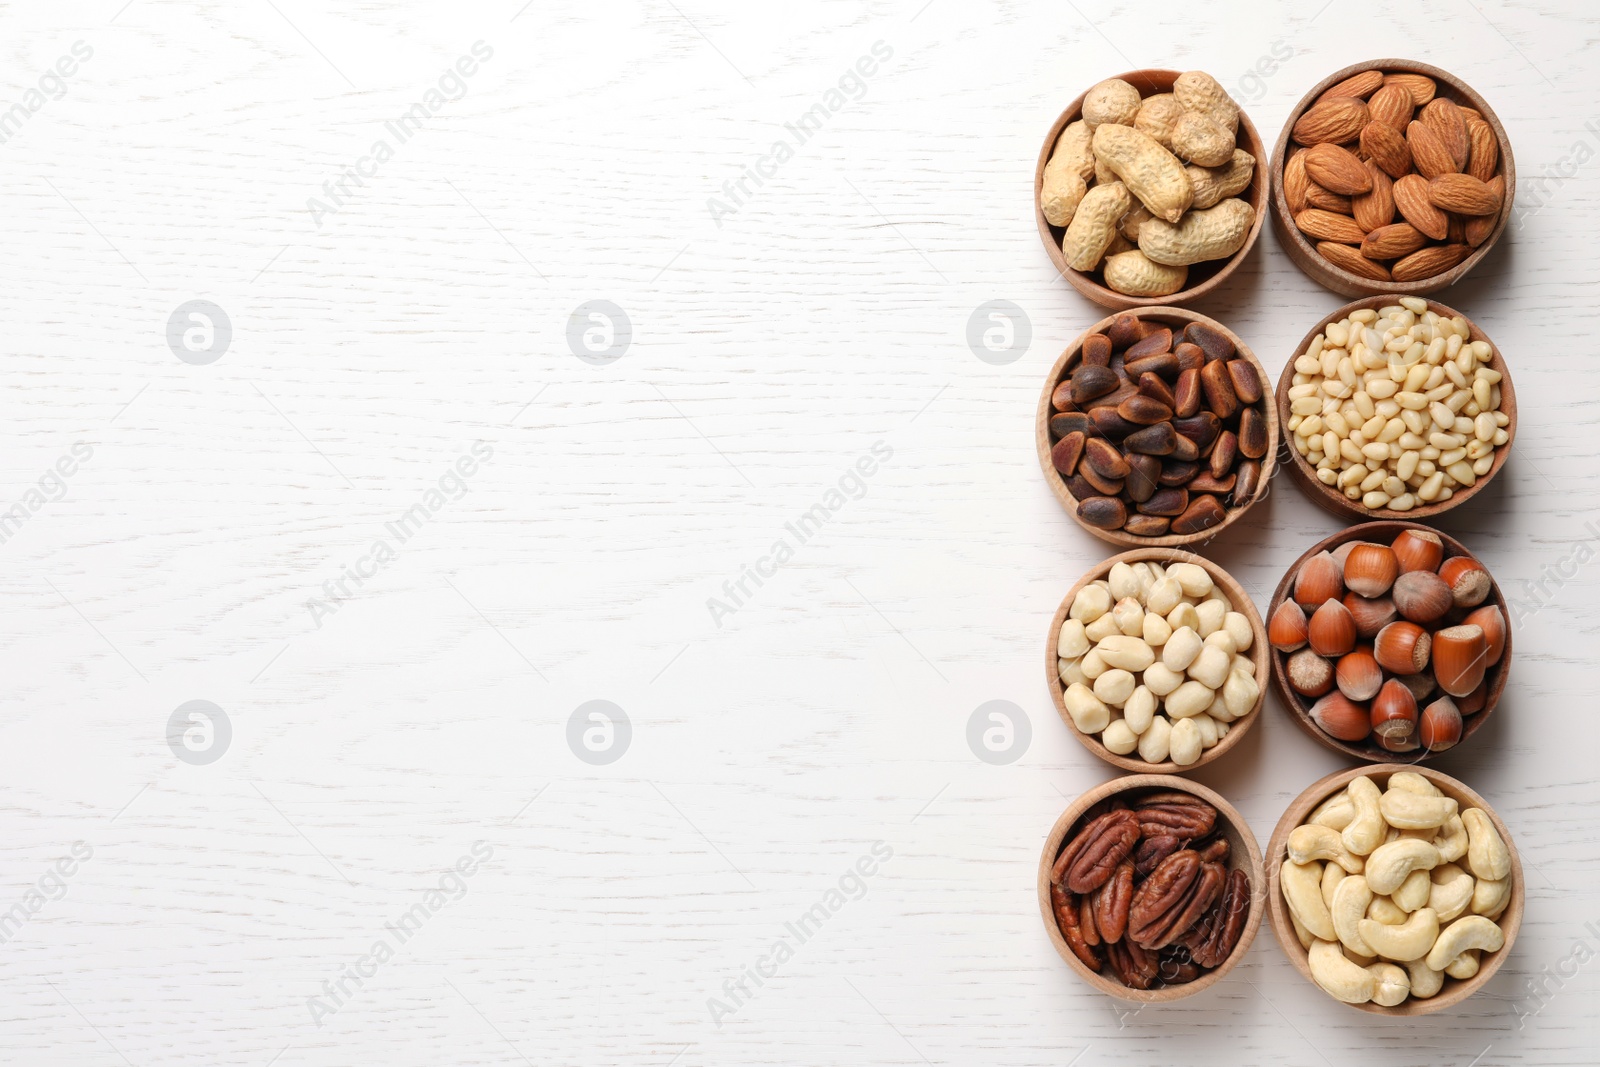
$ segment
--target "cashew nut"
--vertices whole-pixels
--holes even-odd
[[[1456,920],[1444,928],[1427,954],[1427,965],[1436,970],[1445,970],[1448,965],[1464,952],[1475,949],[1497,952],[1504,944],[1504,934],[1495,922],[1481,915],[1469,915]]]
[[[1424,959],[1405,963],[1410,981],[1410,995],[1423,999],[1429,998],[1437,994],[1442,987],[1443,972],[1429,968]]]
[[[1290,912],[1290,920],[1297,937],[1303,948],[1309,949],[1312,943],[1316,940],[1306,927]]]
[[[1347,877],[1347,872],[1336,863],[1324,863],[1320,886],[1321,894],[1325,903],[1332,909],[1333,895],[1340,881]]]
[[[1303,864],[1285,861],[1280,868],[1280,881],[1282,893],[1292,914],[1319,940],[1332,941],[1337,938],[1329,911],[1321,896],[1320,886],[1322,867],[1321,863],[1315,861]]]
[[[1398,925],[1407,921],[1408,914],[1397,906],[1388,896],[1374,895],[1372,901],[1367,910],[1366,917],[1386,925]]]
[[[1374,949],[1361,937],[1358,925],[1365,917],[1369,906],[1373,901],[1373,895],[1364,877],[1357,874],[1343,876],[1334,890],[1330,910],[1333,925],[1339,940],[1347,949],[1362,955],[1374,955]],[[1329,864],[1330,869],[1340,870],[1337,865]]]
[[[1320,939],[1313,942],[1308,951],[1309,966],[1314,980],[1330,995],[1345,1003],[1358,1004],[1370,1001],[1376,989],[1376,979],[1370,971],[1346,958],[1339,943]]]
[[[1478,951],[1470,950],[1463,953],[1446,966],[1443,973],[1458,979],[1468,979],[1474,977],[1479,970],[1480,962]]]
[[[1307,821],[1312,824],[1326,826],[1336,830],[1342,830],[1355,818],[1355,810],[1346,791],[1341,791],[1318,806]]]
[[[1305,863],[1315,860],[1331,860],[1350,873],[1361,873],[1366,861],[1346,850],[1340,832],[1328,827],[1308,824],[1297,827],[1290,834],[1288,840],[1288,855],[1294,863]]]
[[[1380,797],[1380,811],[1385,821],[1391,826],[1403,829],[1430,829],[1439,827],[1458,811],[1458,803],[1453,799],[1444,796],[1432,797],[1404,790],[1390,789]]]
[[[1432,909],[1424,907],[1413,913],[1405,923],[1397,926],[1387,925],[1368,919],[1358,921],[1358,932],[1377,955],[1398,962],[1410,961],[1428,955],[1439,935],[1439,923],[1437,915]]]
[[[1499,836],[1491,820],[1482,809],[1468,808],[1460,814],[1469,837],[1467,856],[1468,868],[1476,878],[1498,880],[1507,878],[1510,872],[1510,860],[1509,851]]]
[[[1371,1001],[1381,1006],[1389,1007],[1396,1006],[1405,1001],[1410,994],[1411,986],[1409,975],[1405,969],[1395,964],[1386,962],[1377,962],[1365,968],[1374,976],[1375,988]]]
[[[1441,922],[1449,922],[1464,913],[1475,898],[1475,882],[1470,874],[1453,862],[1445,862],[1434,868],[1430,873],[1430,886],[1427,906],[1435,910]]]
[[[1415,869],[1430,870],[1442,862],[1438,849],[1428,842],[1407,838],[1402,838],[1378,847],[1368,858],[1365,873],[1369,884],[1376,894],[1393,894]]]
[[[1428,905],[1431,886],[1430,871],[1418,869],[1411,872],[1397,889],[1391,894],[1391,898],[1397,906],[1407,913],[1412,913]]]
[[[1473,887],[1470,900],[1472,913],[1495,919],[1506,908],[1510,898],[1510,878],[1496,880],[1490,879],[1477,879]]]
[[[1457,815],[1448,820],[1433,839],[1433,844],[1439,849],[1442,859],[1448,862],[1454,862],[1466,855],[1469,842],[1468,834],[1461,816]]]
[[[1441,791],[1422,775],[1411,771],[1401,771],[1391,775],[1387,782],[1387,789],[1392,790],[1400,790],[1426,796],[1438,797],[1442,795]]]
[[[1380,790],[1367,776],[1359,776],[1349,783],[1348,790],[1356,815],[1341,833],[1346,850],[1366,857],[1383,843],[1387,827],[1380,810]],[[1374,886],[1374,892],[1380,891]]]

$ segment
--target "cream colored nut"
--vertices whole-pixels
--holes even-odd
[[[1141,251],[1155,262],[1176,265],[1187,265],[1230,257],[1244,245],[1255,219],[1254,209],[1243,200],[1230,197],[1209,208],[1189,211],[1174,224],[1159,216],[1146,221],[1140,227],[1139,246]]]
[[[1186,627],[1173,629],[1171,636],[1162,647],[1161,662],[1168,669],[1175,672],[1186,671],[1203,649],[1203,640],[1196,630]]]
[[[1331,920],[1339,941],[1353,952],[1364,955],[1375,955],[1374,950],[1361,936],[1358,923],[1365,920],[1367,911],[1373,900],[1373,895],[1364,877],[1358,874],[1349,874],[1342,878],[1334,888],[1330,909]],[[1335,864],[1327,864],[1330,869],[1343,870]]]
[[[1141,107],[1142,99],[1137,88],[1122,79],[1108,79],[1093,86],[1086,95],[1082,107],[1083,120],[1092,128],[1108,123],[1132,124]]]
[[[1172,727],[1170,721],[1163,716],[1155,716],[1149,728],[1139,736],[1138,752],[1141,760],[1151,763],[1165,762],[1169,757]]]
[[[1237,129],[1239,108],[1223,88],[1212,76],[1200,71],[1190,71],[1179,75],[1173,86],[1173,95],[1183,109],[1204,114],[1234,134]]]
[[[1066,619],[1059,632],[1057,651],[1061,658],[1075,658],[1083,655],[1089,650],[1090,644],[1085,634],[1084,624],[1078,619]]]
[[[1167,615],[1182,602],[1183,594],[1181,585],[1174,579],[1164,574],[1162,577],[1153,582],[1145,598],[1145,603],[1147,610],[1163,616]]]
[[[1077,161],[1070,153],[1064,154],[1062,150],[1062,138],[1044,169],[1041,179],[1040,194],[1041,209],[1047,221],[1054,226],[1064,227],[1069,224],[1088,189],[1087,181],[1078,171]]]
[[[1060,659],[1058,663],[1058,673],[1065,688],[1075,684],[1091,685],[1092,681],[1082,671],[1079,659]]]
[[[1109,185],[1118,181],[1117,175],[1096,156],[1094,167],[1094,176],[1092,185]]]
[[[1437,994],[1442,987],[1443,972],[1429,968],[1425,960],[1407,961],[1405,965],[1410,981],[1410,995],[1423,999],[1429,998]]]
[[[1172,93],[1163,93],[1145,97],[1133,122],[1134,127],[1149,136],[1169,151],[1172,147],[1172,128],[1184,111]]]
[[[1466,855],[1469,844],[1469,837],[1460,814],[1450,819],[1440,828],[1432,842],[1440,852],[1442,860],[1449,862],[1458,861]]]
[[[1462,915],[1472,903],[1475,893],[1475,881],[1470,874],[1452,861],[1436,866],[1430,873],[1430,887],[1427,905],[1437,913],[1441,922],[1448,922]]]
[[[1109,259],[1121,254],[1136,250],[1136,243],[1126,238],[1119,231],[1114,230],[1110,241],[1103,255],[1099,268],[1103,270],[1106,263]]]
[[[1107,256],[1103,265],[1103,278],[1106,286],[1116,292],[1131,296],[1143,297],[1166,296],[1180,291],[1187,285],[1188,269],[1187,265],[1171,265],[1156,263],[1135,247],[1117,251]],[[1119,233],[1118,240],[1130,240]]]
[[[1468,915],[1457,919],[1443,929],[1427,955],[1427,966],[1437,970],[1443,970],[1462,953],[1472,950],[1498,951],[1504,944],[1504,934],[1495,922],[1481,915]]]
[[[1341,867],[1336,863],[1324,863],[1320,885],[1320,891],[1325,904],[1329,907],[1331,915],[1333,907],[1334,894],[1338,884],[1344,879],[1351,876]],[[1337,917],[1335,917],[1335,926],[1336,932],[1338,927]]]
[[[1308,962],[1313,979],[1327,992],[1336,999],[1346,1003],[1357,1004],[1370,1002],[1376,990],[1376,980],[1370,971],[1346,957],[1340,943],[1319,938],[1308,948]]]
[[[1165,698],[1184,684],[1185,678],[1181,672],[1174,672],[1158,661],[1145,671],[1142,676],[1143,683],[1155,696]]]
[[[1346,788],[1355,811],[1355,816],[1342,830],[1343,839],[1347,850],[1358,855],[1368,855],[1383,842],[1387,826],[1382,817],[1379,804],[1381,795],[1376,785],[1367,777],[1363,775],[1352,780]],[[1374,892],[1388,893],[1393,887],[1381,889],[1374,885]]]
[[[1469,808],[1462,811],[1461,816],[1469,838],[1467,857],[1467,867],[1476,878],[1496,880],[1508,878],[1510,871],[1510,852],[1499,836],[1491,820],[1482,809]]]
[[[1063,702],[1075,726],[1080,732],[1091,735],[1099,733],[1105,729],[1111,720],[1110,709],[1095,694],[1089,687],[1079,684],[1074,684],[1067,689],[1063,696]]]
[[[1183,165],[1176,156],[1148,135],[1131,126],[1107,124],[1095,128],[1092,145],[1096,161],[1114,172],[1131,193],[1158,219],[1176,223],[1192,203],[1193,189]]]
[[[1386,925],[1399,925],[1408,920],[1408,914],[1397,906],[1388,896],[1374,895],[1372,902],[1368,907],[1366,917]]]
[[[1311,945],[1316,939],[1295,916],[1291,913],[1289,917],[1294,931],[1303,948],[1309,949]]]
[[[1260,687],[1254,676],[1235,671],[1229,673],[1221,692],[1221,697],[1230,720],[1239,718],[1251,712],[1259,699],[1261,692]]]
[[[1204,646],[1186,670],[1189,678],[1200,683],[1210,690],[1220,689],[1227,680],[1232,662],[1231,653],[1214,646]]]
[[[1182,721],[1194,723],[1199,730],[1201,735],[1203,749],[1208,749],[1214,746],[1220,738],[1219,727],[1219,721],[1207,713],[1202,713]]]
[[[1442,861],[1436,848],[1430,843],[1408,838],[1401,838],[1376,848],[1367,858],[1365,873],[1368,881],[1375,894],[1392,894],[1414,870],[1430,870]]]
[[[1213,691],[1198,681],[1190,680],[1185,682],[1165,698],[1164,709],[1168,717],[1178,720],[1204,712],[1213,702]]]
[[[1205,115],[1193,112],[1184,112],[1173,126],[1171,134],[1171,151],[1179,158],[1200,167],[1219,167],[1231,161],[1235,146],[1235,138],[1231,133]]]
[[[1116,601],[1111,613],[1115,620],[1121,635],[1138,640],[1142,645],[1143,622],[1145,614],[1142,604],[1137,597],[1127,596]]]
[[[1095,650],[1091,650],[1079,659],[1079,663],[1081,671],[1091,682],[1111,668]]]
[[[1427,956],[1439,935],[1439,923],[1437,915],[1432,909],[1424,907],[1412,914],[1405,923],[1398,925],[1386,925],[1370,919],[1361,919],[1358,924],[1359,935],[1380,956],[1391,961],[1406,962]]]
[[[1166,616],[1168,623],[1174,630],[1186,627],[1195,630],[1198,634],[1201,624],[1197,609],[1194,605],[1186,601],[1182,601],[1173,608]]]
[[[1208,597],[1214,589],[1214,582],[1210,574],[1200,565],[1189,562],[1175,562],[1167,567],[1166,576],[1178,582],[1183,595],[1193,598],[1197,601]]]
[[[1086,193],[1067,228],[1063,240],[1063,254],[1069,268],[1081,271],[1092,270],[1098,265],[1113,237],[1117,220],[1129,209],[1130,197],[1127,189],[1120,181],[1096,186]]]
[[[1287,846],[1291,861],[1297,863],[1308,863],[1314,860],[1331,860],[1351,874],[1361,873],[1365,865],[1364,859],[1349,852],[1344,846],[1339,832],[1325,826],[1307,824],[1295,828],[1289,835]]]
[[[1280,887],[1286,903],[1292,913],[1309,931],[1322,940],[1333,941],[1337,939],[1329,910],[1322,897],[1320,887],[1322,866],[1320,862],[1301,864],[1288,861],[1281,864],[1279,875]]]
[[[1144,616],[1142,637],[1146,644],[1154,648],[1163,647],[1172,634],[1172,630],[1170,626],[1162,616],[1153,612],[1147,612]]]
[[[1061,166],[1069,168],[1086,183],[1093,181],[1095,174],[1094,166],[1095,160],[1092,148],[1093,131],[1084,120],[1080,119],[1069,124],[1059,137],[1047,169],[1059,159]]]
[[[1380,797],[1380,811],[1385,821],[1391,826],[1403,829],[1433,829],[1444,825],[1450,817],[1457,814],[1458,804],[1451,798],[1440,796],[1428,796],[1402,789],[1390,789]]]
[[[1386,962],[1378,962],[1368,966],[1367,969],[1373,976],[1376,985],[1370,1001],[1381,1006],[1392,1007],[1403,1003],[1410,994],[1410,979],[1407,971],[1401,966]]]
[[[1128,562],[1118,561],[1112,565],[1107,575],[1107,579],[1110,595],[1117,601],[1130,598],[1142,604],[1143,592],[1138,574]]]
[[[1355,816],[1355,809],[1346,791],[1342,790],[1317,805],[1307,822],[1330,827],[1336,830],[1343,830]]]
[[[1212,597],[1199,602],[1195,605],[1196,613],[1200,620],[1200,626],[1196,629],[1204,639],[1222,630],[1230,606],[1219,598]]]
[[[1095,647],[1105,662],[1115,668],[1120,668],[1126,671],[1143,671],[1155,661],[1155,654],[1141,638],[1124,634],[1116,634],[1101,639]]]
[[[1341,945],[1341,950],[1346,958],[1352,962],[1364,968],[1369,967],[1378,961],[1377,956],[1364,955],[1356,953]]]
[[[1138,237],[1138,227],[1147,219],[1153,217],[1147,208],[1135,199],[1134,204],[1119,222],[1118,227],[1119,233],[1130,241],[1136,246]]]
[[[1137,749],[1138,737],[1124,719],[1117,719],[1110,722],[1101,735],[1101,743],[1111,752],[1118,755],[1127,755]]]
[[[1236,652],[1233,657],[1230,673],[1242,674],[1248,677],[1254,678],[1256,674],[1256,667],[1254,661],[1249,657]]]
[[[1387,782],[1387,790],[1401,790],[1425,796],[1438,797],[1443,795],[1440,790],[1421,774],[1409,771],[1400,771],[1391,775]]]
[[[1225,612],[1223,628],[1233,640],[1235,652],[1243,652],[1249,649],[1253,643],[1254,637],[1254,631],[1248,618],[1241,613],[1234,611]]]
[[[1431,891],[1431,871],[1414,870],[1391,895],[1391,899],[1405,912],[1413,913],[1428,905]]]
[[[1157,698],[1144,684],[1137,687],[1123,705],[1123,719],[1135,735],[1141,735],[1150,727],[1159,703]]]
[[[1109,611],[1085,625],[1085,636],[1092,642],[1097,643],[1104,638],[1121,632],[1119,624],[1113,612]]]
[[[1069,611],[1069,617],[1086,625],[1104,615],[1112,606],[1111,596],[1107,588],[1092,584],[1081,589],[1075,597]]]
[[[1503,879],[1476,879],[1473,884],[1470,899],[1470,906],[1473,913],[1487,917],[1500,915],[1510,899],[1510,877]]]
[[[1208,647],[1214,647],[1220,649],[1226,653],[1231,664],[1235,651],[1235,646],[1232,638],[1225,629],[1218,628],[1205,635],[1202,643]]]
[[[1188,166],[1186,170],[1194,190],[1193,209],[1206,209],[1227,198],[1237,196],[1248,188],[1255,172],[1255,159],[1247,152],[1236,148],[1228,162],[1216,167]]]
[[[1094,695],[1107,704],[1120,707],[1132,694],[1138,684],[1136,677],[1126,669],[1112,668],[1095,679],[1092,688]]]
[[[1477,950],[1468,950],[1446,965],[1443,973],[1460,980],[1470,979],[1476,975],[1480,966],[1479,956]]]
[[[1197,761],[1203,750],[1203,740],[1200,728],[1193,719],[1186,718],[1173,723],[1169,744],[1169,758],[1179,766],[1188,766]]]

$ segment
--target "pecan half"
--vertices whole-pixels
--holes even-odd
[[[1252,901],[1248,875],[1242,870],[1236,869],[1229,874],[1225,890],[1217,904],[1208,915],[1205,925],[1206,937],[1192,950],[1195,962],[1207,968],[1219,967],[1232,953],[1237,945],[1249,915]]]
[[[1137,810],[1164,805],[1205,804],[1203,800],[1192,793],[1176,790],[1163,790],[1142,795],[1136,799],[1133,806]]]
[[[1073,893],[1090,893],[1109,879],[1123,860],[1131,853],[1140,836],[1139,818],[1129,811],[1120,810],[1108,813],[1089,825],[1070,848],[1075,853],[1064,871],[1063,885]]]
[[[1077,834],[1068,839],[1052,867],[1051,878],[1052,883],[1061,884],[1065,882],[1067,870],[1084,846],[1092,840],[1103,826],[1105,822],[1121,809],[1113,809],[1091,816],[1087,816]]]
[[[1148,929],[1141,943],[1152,950],[1164,948],[1189,931],[1200,917],[1215,903],[1223,888],[1227,873],[1220,863],[1202,863],[1199,867],[1199,874],[1182,903],[1171,910],[1167,919]]]
[[[1201,864],[1198,853],[1184,848],[1166,857],[1138,887],[1132,899],[1126,935],[1131,940],[1146,944],[1164,921],[1170,923],[1174,909],[1182,907],[1199,875]]]
[[[1158,969],[1158,977],[1163,985],[1167,986],[1187,984],[1197,979],[1203,972],[1202,968],[1185,954],[1169,955],[1163,954]]]
[[[1125,859],[1118,867],[1111,878],[1094,893],[1095,915],[1095,924],[1103,939],[1109,943],[1122,939],[1126,930],[1130,907],[1134,890],[1134,865],[1132,859]]]
[[[1108,946],[1107,957],[1112,969],[1125,986],[1146,991],[1154,984],[1159,968],[1159,959],[1136,944],[1120,940]]]
[[[1197,800],[1189,804],[1166,803],[1140,808],[1137,813],[1140,833],[1146,837],[1168,834],[1175,834],[1186,839],[1194,839],[1208,835],[1215,826],[1216,810],[1209,805]]]
[[[1079,925],[1079,906],[1076,898],[1064,892],[1060,885],[1052,884],[1051,889],[1052,906],[1060,930],[1070,949],[1079,960],[1093,971],[1099,972],[1103,964],[1100,955],[1086,943]]]
[[[1182,847],[1184,841],[1174,834],[1161,834],[1153,837],[1147,837],[1142,840],[1133,855],[1136,876],[1143,878],[1149,875],[1162,861]]]
[[[1203,843],[1197,843],[1196,848],[1200,855],[1203,862],[1217,862],[1226,863],[1230,853],[1230,845],[1226,837],[1216,836]]]
[[[1086,894],[1079,897],[1079,926],[1085,942],[1092,947],[1100,945],[1103,940],[1097,926],[1093,896]]]

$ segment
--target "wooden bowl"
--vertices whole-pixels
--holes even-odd
[[[1236,809],[1212,789],[1186,779],[1164,775],[1142,774],[1115,778],[1088,791],[1072,803],[1056,821],[1044,845],[1037,878],[1037,889],[1046,932],[1057,952],[1084,982],[1110,997],[1141,1004],[1166,1003],[1192,996],[1215,984],[1245,957],[1263,919],[1262,892],[1267,883],[1258,843],[1245,820]],[[1229,869],[1245,869],[1251,884],[1251,911],[1232,954],[1217,967],[1190,983],[1147,990],[1125,986],[1112,975],[1092,972],[1069,948],[1056,922],[1050,897],[1050,871],[1072,829],[1090,809],[1113,797],[1131,798],[1157,791],[1180,791],[1192,794],[1211,804],[1219,814],[1218,827],[1230,843]]]
[[[1450,500],[1417,506],[1408,511],[1366,508],[1361,502],[1348,499],[1342,492],[1325,485],[1317,479],[1314,469],[1294,446],[1290,429],[1290,393],[1293,383],[1295,361],[1328,326],[1361,309],[1377,309],[1397,303],[1398,294],[1389,293],[1360,299],[1336,309],[1308,332],[1288,359],[1276,389],[1275,408],[1282,427],[1283,451],[1289,456],[1286,468],[1297,485],[1314,503],[1343,520],[1365,521],[1386,519],[1413,521],[1430,519],[1460,506],[1481,491],[1502,469],[1514,443],[1517,426],[1517,400],[1508,366],[1499,349],[1472,320],[1457,310],[1432,300],[1426,300],[1428,309],[1442,316],[1467,318],[1471,340],[1488,342],[1492,351],[1489,367],[1501,374],[1501,410],[1508,415],[1506,444],[1495,450],[1493,463],[1489,471],[1470,487],[1456,490]]]
[[[1347,66],[1315,85],[1293,108],[1274,149],[1269,166],[1273,188],[1271,200],[1274,229],[1290,258],[1306,275],[1329,290],[1351,298],[1378,294],[1421,295],[1435,292],[1457,282],[1476,266],[1499,240],[1511,217],[1516,183],[1515,166],[1511,146],[1503,126],[1486,101],[1458,77],[1437,67],[1408,59],[1375,59]],[[1292,141],[1291,128],[1328,88],[1354,75],[1375,69],[1390,73],[1416,73],[1432,78],[1438,86],[1436,95],[1476,110],[1494,133],[1499,145],[1500,172],[1505,177],[1506,189],[1499,219],[1488,237],[1462,262],[1440,274],[1410,282],[1378,281],[1346,271],[1319,255],[1313,243],[1294,225],[1283,187],[1284,171]]]
[[[1421,775],[1462,807],[1478,807],[1488,815],[1511,857],[1511,899],[1498,921],[1506,940],[1501,950],[1481,955],[1480,969],[1471,979],[1457,979],[1446,975],[1440,992],[1428,999],[1412,997],[1392,1008],[1369,1003],[1345,1006],[1376,1015],[1421,1016],[1455,1007],[1485,985],[1508,957],[1521,925],[1525,903],[1525,892],[1519,855],[1509,830],[1491,806],[1482,797],[1456,779],[1432,769],[1401,764],[1383,764],[1332,773],[1313,784],[1293,802],[1280,819],[1269,842],[1267,857],[1268,901],[1272,927],[1283,953],[1308,982],[1322,991],[1311,976],[1307,951],[1301,944],[1294,929],[1280,887],[1280,868],[1286,857],[1288,835],[1306,820],[1317,805],[1346,786],[1354,778],[1364,774],[1382,789],[1393,772],[1410,771]]]
[[[1103,561],[1080,578],[1068,592],[1052,619],[1046,648],[1046,678],[1055,708],[1072,735],[1095,756],[1123,770],[1147,774],[1184,774],[1198,769],[1217,759],[1234,747],[1259,718],[1268,685],[1270,648],[1263,623],[1248,593],[1221,567],[1202,557],[1186,552],[1157,548],[1147,548],[1122,553]],[[1262,694],[1252,709],[1231,724],[1228,733],[1190,765],[1181,767],[1169,759],[1159,763],[1150,763],[1137,758],[1137,750],[1129,757],[1110,752],[1099,739],[1082,733],[1074,724],[1064,705],[1064,687],[1058,671],[1058,638],[1072,603],[1078,592],[1095,580],[1105,577],[1117,562],[1131,563],[1153,560],[1160,563],[1187,562],[1202,566],[1233,603],[1235,608],[1249,620],[1254,636],[1249,653],[1255,664],[1255,677]]]
[[[1228,278],[1254,247],[1268,210],[1266,148],[1253,124],[1241,108],[1236,145],[1256,158],[1256,169],[1250,185],[1243,195],[1256,214],[1245,243],[1229,259],[1191,265],[1186,288],[1165,296],[1140,297],[1119,293],[1099,283],[1099,272],[1081,272],[1068,267],[1060,245],[1066,229],[1053,226],[1044,217],[1040,200],[1044,168],[1064,128],[1080,118],[1088,88],[1065,109],[1049,131],[1037,160],[1034,188],[1034,209],[1041,240],[1057,271],[1085,297],[1101,306],[1122,309],[1185,303],[1208,295]],[[1170,92],[1181,70],[1145,69],[1112,76],[1131,83],[1144,96]]]
[[[1234,523],[1256,502],[1264,497],[1276,471],[1280,428],[1279,405],[1263,397],[1258,406],[1264,409],[1268,438],[1267,450],[1261,461],[1261,474],[1256,495],[1251,501],[1230,508],[1222,524],[1191,534],[1169,534],[1151,537],[1133,535],[1121,530],[1104,530],[1084,522],[1077,513],[1078,504],[1051,460],[1050,418],[1054,411],[1051,401],[1053,390],[1078,364],[1085,338],[1092,334],[1104,332],[1115,319],[1114,315],[1099,320],[1070,344],[1058,359],[1047,377],[1036,411],[1036,450],[1046,480],[1059,503],[1085,530],[1104,541],[1127,547],[1174,547],[1210,541]],[[1239,355],[1253,366],[1265,388],[1270,379],[1261,363],[1241,338],[1219,322],[1201,314],[1178,307],[1156,306],[1137,311],[1139,319],[1172,328],[1176,334],[1191,322],[1200,322],[1221,332],[1233,342]]]
[[[1325,733],[1310,717],[1309,708],[1313,702],[1289,687],[1286,669],[1288,654],[1270,649],[1272,684],[1278,697],[1298,725],[1315,740],[1331,750],[1371,763],[1398,764],[1406,760],[1419,762],[1437,755],[1421,748],[1411,753],[1396,753],[1385,750],[1369,739],[1358,743],[1341,741]],[[1473,555],[1459,541],[1439,531],[1415,523],[1381,520],[1350,527],[1316,544],[1294,562],[1275,589],[1267,617],[1271,618],[1281,603],[1289,597],[1295,575],[1305,562],[1322,551],[1330,551],[1349,541],[1363,540],[1388,545],[1405,529],[1429,530],[1441,539],[1446,559],[1459,555]],[[1512,618],[1505,596],[1491,574],[1491,589],[1483,604],[1497,604],[1507,621],[1505,646],[1500,660],[1486,672],[1487,693],[1485,707],[1479,712],[1463,717],[1463,738],[1450,751],[1464,743],[1479,730],[1494,710],[1507,684],[1513,652]]]

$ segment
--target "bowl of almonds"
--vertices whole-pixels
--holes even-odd
[[[1443,69],[1408,60],[1380,59],[1347,66],[1314,87],[1293,110],[1272,155],[1274,227],[1291,259],[1314,281],[1342,295],[1427,294],[1455,283],[1484,258],[1510,220],[1515,186],[1515,164],[1504,128],[1486,102],[1466,84]]]
[[[1162,775],[1132,775],[1108,781],[1077,798],[1055,822],[1041,855],[1037,886],[1044,925],[1055,950],[1084,981],[1109,996],[1142,1004],[1174,1001],[1198,993],[1216,983],[1245,956],[1266,910],[1261,895],[1266,883],[1259,847],[1244,818],[1216,792],[1188,780]]]

